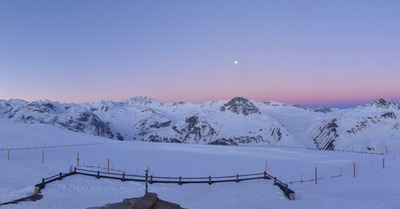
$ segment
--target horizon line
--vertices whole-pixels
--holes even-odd
[[[142,97],[147,98],[163,103],[179,103],[184,102],[182,103],[202,104],[207,102],[224,101],[229,101],[237,97],[245,98],[249,100],[263,103],[272,102],[276,102],[289,105],[299,106],[305,108],[315,109],[322,108],[331,108],[346,109],[353,108],[364,105],[369,104],[379,99],[384,99],[395,103],[400,106],[398,102],[388,99],[381,97],[382,98],[377,98],[369,102],[353,102],[337,104],[321,104],[319,105],[314,102],[308,103],[295,103],[283,102],[275,100],[268,100],[270,101],[264,100],[250,99],[244,96],[238,95],[230,99],[225,99],[205,100],[201,102],[185,101],[177,101],[173,100],[165,101],[159,100],[155,98],[146,96],[136,96],[125,99],[115,100],[110,99],[106,100],[102,99],[94,101],[72,102],[65,102],[56,100],[46,99],[27,100],[18,98],[14,98],[4,99],[0,98],[0,100],[6,101],[15,100],[19,100],[30,103],[35,102],[44,102],[42,101],[56,102],[62,104],[81,104],[90,103],[103,102],[101,101],[108,102],[123,102],[128,100]]]

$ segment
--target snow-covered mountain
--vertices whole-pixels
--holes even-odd
[[[178,102],[165,103],[146,97],[137,97],[120,102],[104,101],[92,103],[70,104],[61,104],[57,102],[45,101],[37,101],[30,103],[20,100],[0,100],[0,118],[26,123],[40,123],[58,126],[72,131],[79,132],[121,140],[137,140],[155,142],[189,143],[229,145],[297,146],[327,150],[340,149],[352,149],[366,151],[371,151],[382,147],[389,141],[400,141],[400,108],[396,103],[383,99],[378,99],[369,104],[350,109],[343,110],[326,108],[310,109],[303,108],[297,105],[292,105],[276,102],[257,102],[238,96],[229,101],[215,101],[198,104]]]

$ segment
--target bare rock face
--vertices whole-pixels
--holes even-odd
[[[335,146],[334,144],[335,140],[339,135],[337,133],[338,126],[337,123],[337,119],[333,119],[326,124],[320,127],[318,135],[313,138],[315,144],[317,148],[317,149],[324,150],[334,150]]]
[[[371,103],[370,106],[374,106],[378,108],[388,109],[390,108],[399,109],[399,107],[396,103],[389,100],[388,100],[381,98],[379,99],[378,99]]]
[[[241,97],[238,96],[234,98],[227,103],[223,105],[220,109],[223,112],[228,110],[236,114],[242,114],[246,116],[252,114],[261,114],[261,113],[257,107],[251,102],[248,99]]]
[[[332,109],[328,107],[323,107],[325,108],[318,108],[313,111],[316,112],[327,113],[332,112]]]

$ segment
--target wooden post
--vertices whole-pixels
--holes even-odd
[[[212,181],[211,183],[211,176],[209,176],[209,180],[208,184],[211,185]]]
[[[266,179],[266,171],[264,171],[264,179]]]
[[[42,164],[44,164],[44,149],[42,152]]]
[[[98,170],[97,172],[97,179],[101,178],[100,177],[100,174]]]
[[[317,167],[315,167],[315,184],[317,184]]]
[[[43,177],[42,179],[42,183],[41,188],[43,189],[45,186],[45,181],[44,183],[45,179]]]
[[[150,179],[150,184],[154,183],[153,182],[153,178],[151,174]]]
[[[182,180],[180,175],[179,177],[179,185],[183,184],[182,183]]]
[[[276,185],[276,179],[277,181],[276,177],[274,177],[274,181],[273,185]]]
[[[107,174],[109,174],[109,163],[110,161],[108,157],[107,168]]]
[[[62,172],[60,172],[59,176],[59,180],[62,180]]]
[[[286,184],[285,187],[285,194],[288,194],[288,184]]]
[[[125,179],[125,173],[123,173],[122,176],[122,180],[124,183]]]
[[[10,149],[8,149],[8,160],[10,160]]]
[[[77,167],[79,167],[79,151],[77,154]]]
[[[353,163],[353,173],[354,179],[356,176],[355,163],[354,161]]]
[[[74,174],[76,174],[76,167],[74,167]]]
[[[239,182],[239,175],[237,173],[236,178],[236,182]]]
[[[383,169],[385,169],[385,161],[383,157],[382,159],[383,165]]]

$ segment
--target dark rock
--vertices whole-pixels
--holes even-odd
[[[392,107],[392,108],[399,109],[399,106],[394,102],[381,98],[376,100],[372,103],[371,102],[371,106],[374,106],[379,108],[388,109]]]
[[[229,138],[230,139],[221,138],[216,140],[215,140],[209,143],[209,144],[214,145],[236,145],[236,146],[238,145],[234,140]]]
[[[337,130],[338,126],[336,122],[337,120],[338,119],[334,119],[330,121],[325,125],[319,128],[320,131],[318,135],[313,138],[313,140],[315,144],[317,149],[324,150],[334,150],[335,146],[334,144],[335,140],[339,135],[337,134]]]
[[[392,119],[396,119],[397,118],[395,113],[393,112],[389,112],[382,114],[381,117],[387,119],[388,118]]]
[[[318,108],[313,111],[316,112],[327,113],[332,112],[332,108],[331,110],[329,107],[326,107],[322,108]]]
[[[257,107],[251,102],[247,99],[242,97],[235,97],[227,103],[223,105],[220,109],[223,112],[228,110],[236,114],[242,114],[247,116],[248,115],[258,113],[256,114],[261,114],[261,113]]]

